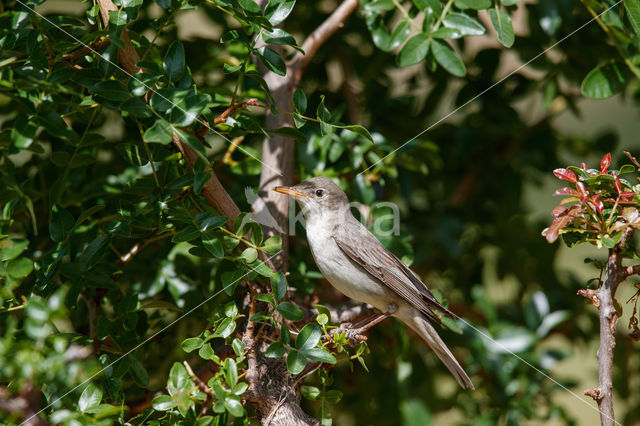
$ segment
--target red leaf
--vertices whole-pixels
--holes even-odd
[[[543,230],[543,234],[546,238],[549,243],[554,242],[559,236],[561,231],[564,227],[572,222],[575,217],[584,210],[576,205],[574,205],[567,209],[565,208],[563,212],[553,220],[551,226]],[[562,205],[553,210],[555,211]]]
[[[579,197],[581,202],[585,202],[587,200],[589,193],[584,183],[582,182],[578,182],[576,186]]]
[[[612,154],[608,153],[602,158],[601,163],[601,173],[606,174],[607,172],[607,170],[611,162],[611,155]]]
[[[628,197],[632,197],[636,195],[635,192],[631,191],[625,191],[620,193],[620,196],[625,198]]]
[[[620,194],[622,191],[622,184],[618,175],[614,173],[613,174],[613,175],[615,179],[614,185],[617,193]]]
[[[567,213],[569,209],[563,206],[557,206],[552,210],[551,214],[556,217],[559,217],[566,214]]]
[[[632,156],[629,152],[625,151],[625,155],[640,169],[640,164],[636,158]]]
[[[574,183],[577,182],[577,178],[575,174],[571,171],[563,168],[554,169],[553,174],[560,179],[566,180]]]
[[[583,161],[581,164],[581,169],[587,171],[588,169],[585,163]]]
[[[556,196],[563,195],[567,195],[571,196],[578,197],[578,193],[575,189],[568,187],[564,187],[555,191],[553,195]]]

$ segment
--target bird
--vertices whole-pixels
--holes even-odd
[[[474,389],[473,383],[440,337],[430,321],[440,324],[442,314],[455,319],[454,314],[440,303],[426,285],[396,256],[385,248],[382,244],[351,212],[348,198],[339,186],[326,177],[314,177],[291,187],[279,186],[272,189],[296,200],[302,210],[306,225],[306,234],[313,257],[321,273],[337,290],[355,301],[370,304],[381,313],[357,331],[362,331],[390,316],[398,318],[418,334],[446,366],[463,389]]]

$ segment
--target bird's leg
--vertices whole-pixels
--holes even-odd
[[[386,312],[379,314],[375,314],[366,318],[351,326],[346,329],[346,337],[350,340],[356,342],[366,340],[366,336],[361,335],[370,328],[392,315],[397,311],[397,305],[394,303],[390,303],[388,307]]]

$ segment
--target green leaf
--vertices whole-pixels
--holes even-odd
[[[148,143],[158,143],[166,145],[172,142],[172,129],[171,125],[166,121],[162,119],[157,119],[152,126],[145,131],[143,136],[143,140]]]
[[[282,58],[278,53],[271,49],[265,46],[259,48],[254,50],[255,53],[260,59],[266,68],[270,70],[276,74],[282,76],[286,76],[286,66]]]
[[[135,381],[139,386],[144,387],[148,385],[149,381],[149,376],[147,371],[145,368],[135,356],[131,355],[128,357],[130,368],[130,372]]]
[[[244,408],[241,403],[241,402],[233,398],[229,397],[224,399],[224,406],[231,415],[235,417],[241,417],[245,416],[245,412]]]
[[[492,0],[456,0],[456,4],[459,8],[464,9],[469,8],[477,10],[481,10],[490,8],[492,4]]]
[[[265,302],[275,306],[275,302],[273,298],[270,294],[263,293],[259,293],[254,296],[254,300],[259,301]]]
[[[254,262],[257,259],[258,253],[256,249],[251,247],[247,247],[240,255],[239,258],[244,260],[245,262],[250,263]]]
[[[163,61],[163,69],[168,78],[171,82],[175,82],[181,79],[185,71],[186,66],[185,59],[185,52],[182,43],[178,41],[174,41],[169,47]]]
[[[272,292],[274,296],[278,302],[282,300],[285,296],[287,292],[287,281],[285,275],[281,272],[277,272],[271,277],[270,282]]]
[[[229,388],[233,388],[237,384],[238,378],[237,366],[235,360],[232,358],[227,358],[224,363],[225,381]]]
[[[245,10],[248,14],[253,15],[261,15],[262,11],[259,5],[252,0],[237,0],[241,8]]]
[[[388,52],[398,47],[406,40],[409,35],[411,30],[410,23],[408,20],[402,20],[394,29],[389,37],[388,45],[386,47]]]
[[[111,236],[101,236],[94,239],[86,248],[78,258],[78,265],[81,270],[88,270],[95,266],[105,255],[111,242]]]
[[[339,125],[331,124],[332,126],[350,131],[364,137],[373,143],[374,142],[372,137],[368,130],[362,126],[358,125]]]
[[[190,241],[202,235],[200,231],[194,224],[190,224],[172,237],[171,241],[175,243]]]
[[[314,361],[316,361],[331,364],[335,364],[337,361],[335,357],[325,349],[319,347],[317,348],[301,349],[301,353],[306,357]]]
[[[55,242],[61,242],[65,239],[67,234],[75,227],[75,220],[70,213],[58,204],[54,204],[51,209],[51,213],[49,227],[49,232],[51,239]]]
[[[281,45],[287,45],[296,48],[297,50],[301,50],[297,45],[296,41],[291,34],[279,28],[275,28],[269,32],[265,31],[262,35],[263,40],[268,44]]]
[[[30,259],[25,257],[21,257],[10,261],[7,265],[7,271],[10,276],[15,279],[21,279],[27,277],[33,270],[33,261]]]
[[[322,335],[322,331],[320,327],[315,323],[309,323],[302,328],[297,337],[295,343],[296,347],[302,351],[315,347],[319,342]]]
[[[188,338],[184,340],[181,344],[181,348],[186,352],[189,353],[193,351],[202,347],[204,343],[202,339],[197,337],[192,337],[194,338]]]
[[[302,397],[303,396],[307,399],[312,400],[316,400],[321,394],[321,393],[320,389],[314,386],[303,385],[300,390],[301,390]]]
[[[515,37],[514,33],[511,19],[508,14],[501,10],[492,9],[489,10],[489,15],[492,23],[498,35],[498,41],[506,47],[511,47],[515,41]]]
[[[624,6],[627,12],[627,15],[632,27],[637,35],[640,35],[640,0],[623,0]]]
[[[301,88],[297,88],[293,95],[293,101],[296,112],[303,115],[307,108],[307,100],[306,96]]]
[[[259,247],[261,251],[263,251],[268,254],[274,255],[280,252],[282,248],[282,240],[280,236],[272,236],[263,242],[262,246]]]
[[[270,130],[268,131],[271,133],[295,140],[295,141],[305,143],[307,140],[306,136],[303,133],[296,129],[288,126],[284,126],[276,129]]]
[[[51,136],[63,138],[68,140],[74,142],[78,139],[77,135],[64,121],[60,116],[60,115],[52,111],[45,111],[36,113],[36,120]]]
[[[413,398],[408,400],[404,400],[400,402],[399,406],[402,419],[402,424],[405,426],[421,426],[427,424],[432,424],[432,417],[424,402],[418,398]]]
[[[206,164],[210,164],[206,154],[204,146],[200,140],[191,134],[175,127],[174,130],[182,142],[183,142],[193,149],[205,162]]]
[[[215,354],[209,343],[204,343],[200,349],[198,351],[198,356],[202,358],[202,359],[209,360],[215,359]]]
[[[102,81],[96,84],[90,88],[91,92],[107,100],[118,102],[123,102],[129,99],[130,95],[128,90],[123,87],[120,83],[114,80],[105,80],[107,81]]]
[[[199,224],[200,230],[203,232],[210,231],[216,229],[225,224],[228,220],[228,218],[224,216],[219,216],[212,214],[214,213],[206,212],[200,214],[196,216],[196,220]]]
[[[5,261],[13,259],[19,256],[27,248],[29,244],[28,240],[24,239],[4,239],[0,241],[0,261]]]
[[[232,342],[232,348],[235,354],[235,355],[239,357],[244,355],[245,349],[244,351],[244,346],[241,340],[237,338],[235,338]]]
[[[286,301],[281,303],[277,306],[277,310],[287,319],[294,321],[299,321],[303,319],[303,312],[297,307],[290,302]]]
[[[500,1],[503,5],[508,6],[514,5],[524,0],[500,0]]]
[[[282,357],[285,353],[286,351],[284,346],[281,342],[277,341],[276,341],[269,346],[265,352],[265,356],[268,358],[277,358]]]
[[[268,278],[272,276],[273,272],[270,267],[268,267],[265,263],[260,260],[256,260],[252,263],[247,265],[249,267],[251,272],[255,272],[260,275]]]
[[[469,36],[482,35],[487,31],[482,24],[476,20],[463,13],[452,12],[448,14],[443,21],[443,25],[446,27],[458,30],[461,35],[464,36],[471,35]]]
[[[218,337],[226,338],[232,334],[235,331],[236,325],[235,321],[231,318],[224,318],[221,322],[215,331],[214,335]]]
[[[461,77],[465,76],[467,71],[465,65],[455,52],[447,43],[440,40],[434,40],[432,44],[432,51],[437,62],[446,70],[454,76]]]
[[[612,236],[608,235],[602,235],[601,239],[605,247],[609,248],[613,248],[620,242],[623,232],[621,231]]]
[[[301,354],[298,350],[292,349],[289,353],[287,357],[286,363],[288,371],[292,374],[298,374],[303,371],[307,361],[304,355]]]
[[[265,8],[264,16],[266,17],[273,26],[275,26],[282,22],[291,12],[295,4],[295,0],[270,0]]]
[[[584,79],[581,86],[581,90],[584,96],[594,99],[602,99],[610,97],[619,92],[623,89],[626,83],[626,76],[621,65],[616,62],[609,62],[590,71]]]
[[[153,398],[152,402],[152,406],[154,410],[161,411],[167,411],[175,407],[175,404],[170,396],[166,395],[160,395]]]
[[[11,133],[11,138],[13,142],[13,146],[19,149],[24,149],[29,147],[33,143],[38,126],[34,123],[30,117],[21,115],[16,118]]]
[[[429,50],[431,43],[430,37],[423,33],[419,33],[409,39],[403,47],[398,55],[397,60],[398,65],[404,67],[417,64],[425,58]]]
[[[201,239],[202,243],[206,250],[210,253],[215,257],[220,259],[224,257],[224,252],[222,244],[220,240],[216,236],[207,234],[202,234]]]
[[[102,389],[92,383],[85,388],[80,397],[78,402],[78,406],[81,412],[84,412],[91,408],[97,407],[102,399]]]

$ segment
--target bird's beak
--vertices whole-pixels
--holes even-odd
[[[287,195],[294,197],[295,197],[312,198],[299,192],[292,190],[290,187],[280,186],[278,187],[273,188],[274,191]]]

